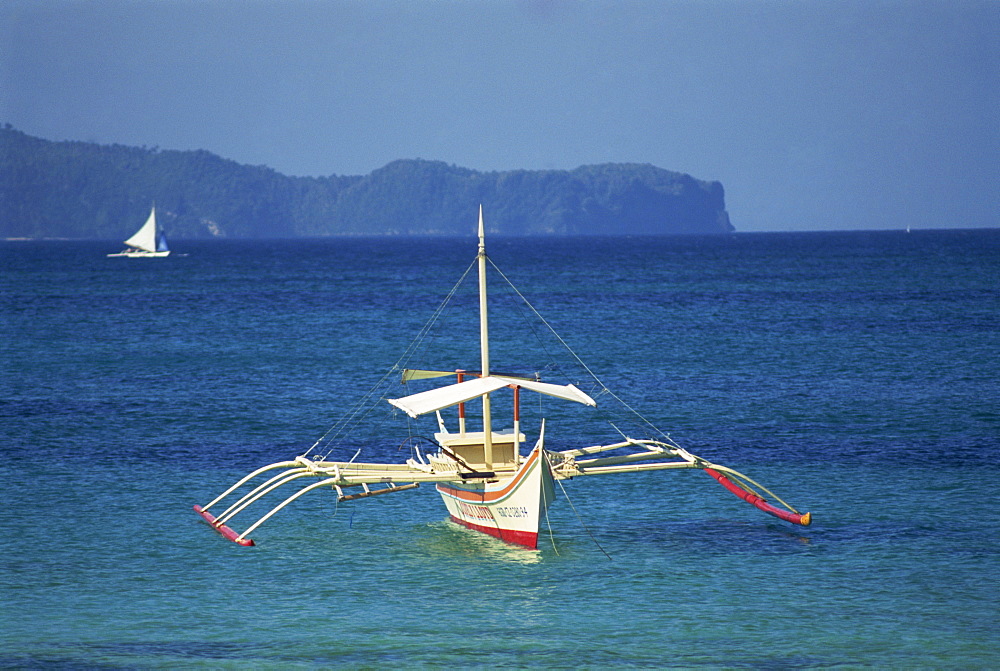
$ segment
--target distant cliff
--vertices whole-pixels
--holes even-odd
[[[204,151],[176,151],[76,142],[53,142],[31,137],[8,126],[0,129],[0,237],[120,238],[129,236],[144,219],[153,201],[167,234],[175,238],[229,237],[252,238],[353,235],[470,235],[479,204],[483,203],[490,232],[508,236],[611,234],[699,234],[732,232],[721,183],[700,181],[688,175],[641,164],[602,164],[572,170],[479,172],[434,161],[399,159],[365,176],[288,177],[264,166],[242,165]]]

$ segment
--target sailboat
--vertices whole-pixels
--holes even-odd
[[[162,232],[158,230],[155,208],[155,204],[151,210],[150,214],[143,226],[132,236],[125,241],[126,248],[120,252],[106,255],[110,257],[151,258],[167,257],[170,253],[165,237]]]
[[[555,497],[555,485],[576,477],[684,469],[702,469],[733,494],[762,511],[793,524],[809,526],[812,514],[799,512],[744,474],[689,453],[665,434],[656,431],[651,438],[632,438],[618,429],[618,439],[603,443],[551,450],[546,448],[545,419],[540,419],[535,442],[529,447],[521,426],[521,393],[539,395],[578,407],[596,408],[595,398],[575,385],[541,381],[538,376],[494,372],[491,365],[487,289],[487,263],[493,264],[486,252],[483,212],[480,205],[477,255],[480,371],[434,370],[393,367],[387,375],[401,374],[402,382],[448,379],[446,384],[404,396],[374,398],[376,405],[385,403],[413,420],[430,416],[436,418],[437,428],[432,442],[422,451],[415,445],[411,456],[398,463],[368,463],[355,460],[360,450],[348,461],[330,460],[316,450],[323,438],[297,458],[265,465],[238,480],[206,505],[194,505],[194,510],[223,537],[245,547],[255,545],[250,535],[287,506],[309,492],[322,488],[335,491],[338,503],[411,490],[423,484],[434,485],[452,522],[518,546],[537,550],[540,525]],[[493,414],[494,399],[512,409],[512,430],[495,430]],[[467,405],[477,406],[481,431],[467,425]],[[233,521],[251,508],[260,511],[237,529]],[[356,435],[340,428],[344,446],[354,446]],[[601,397],[619,398],[598,382]],[[456,413],[450,430],[441,412]],[[364,412],[352,410],[346,414],[352,418],[365,416]],[[510,397],[498,400],[500,393]]]

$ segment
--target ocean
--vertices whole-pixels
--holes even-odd
[[[334,492],[317,489],[254,531],[255,548],[228,543],[192,512],[255,467],[303,454],[393,365],[418,334],[426,335],[426,367],[477,368],[474,297],[462,288],[438,327],[421,330],[475,257],[475,239],[331,239],[296,241],[173,241],[169,259],[106,259],[119,242],[0,242],[0,667],[7,668],[747,668],[994,668],[1000,666],[1000,514],[996,494],[1000,449],[1000,230],[746,233],[715,237],[496,239],[488,241],[489,256],[593,373],[622,400],[687,450],[746,473],[814,518],[808,528],[783,523],[739,501],[703,473],[661,471],[563,482],[536,551],[516,548],[451,524],[433,487],[337,505]],[[491,301],[494,370],[545,371],[548,382],[586,382],[540,328],[517,326],[517,310],[501,279]],[[404,459],[408,432],[431,433],[435,422],[398,430],[380,421],[372,436],[348,435],[332,447],[336,458]],[[554,449],[617,437],[548,403],[524,422],[531,442],[545,412],[547,445]],[[558,363],[526,361],[538,345]]]

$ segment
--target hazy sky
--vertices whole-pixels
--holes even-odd
[[[629,0],[534,1],[420,0],[81,1],[7,0],[0,4],[0,122],[41,137],[179,149],[205,149],[242,163],[267,165],[290,175],[364,175],[397,158],[436,159],[479,170],[569,168],[603,162],[640,162],[723,182],[733,223],[739,231],[1000,226],[1000,2],[836,0],[802,2]]]

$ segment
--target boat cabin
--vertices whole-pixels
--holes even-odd
[[[520,461],[519,448],[525,441],[524,433],[504,433],[492,432],[491,438],[492,456],[492,463],[487,463],[485,452],[485,432],[450,433],[446,431],[434,434],[435,439],[441,447],[445,448],[452,458],[456,457],[471,470],[482,471],[499,471],[516,469]]]

